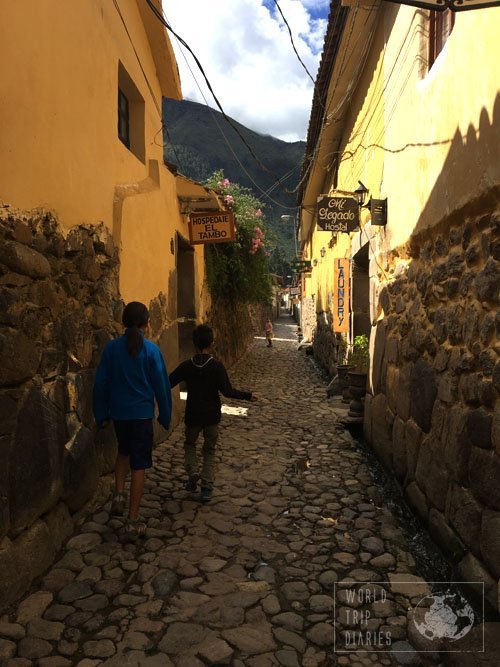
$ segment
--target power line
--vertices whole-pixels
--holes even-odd
[[[227,145],[240,167],[260,193],[276,205],[287,210],[294,210],[298,207],[289,207],[282,204],[274,199],[256,183],[253,177],[247,170],[236,153],[218,121],[215,111],[210,107],[201,87],[188,61],[179,41],[175,35],[174,35],[177,42],[178,42],[180,51],[192,76],[194,81],[204,100],[207,107],[212,115],[218,129]],[[288,178],[291,174],[293,170],[281,177],[283,179]],[[278,187],[279,183],[275,182],[271,188]]]
[[[131,45],[146,83],[156,109],[162,122],[161,132],[165,128],[168,137],[168,129],[163,126],[162,112],[146,73],[132,39],[124,18],[119,6],[117,0],[113,0],[113,3],[118,13]],[[182,166],[174,147],[173,148],[174,152],[178,161],[179,166],[180,166],[182,170]],[[156,140],[157,132],[153,138],[153,142],[157,145]]]
[[[293,38],[291,29],[289,24],[283,13],[283,12],[278,2],[278,0],[274,0],[274,3],[278,10],[288,30],[292,46],[297,58],[314,85],[315,85],[315,81],[307,68],[305,64],[302,60],[296,48]]]
[[[295,191],[302,194],[302,186],[308,179],[315,160],[320,150],[320,140],[324,125],[326,112],[323,99],[326,96],[320,88],[322,81],[323,69],[329,68],[329,63],[325,59],[325,55],[329,52],[336,37],[337,37],[340,45],[348,11],[348,10],[341,6],[340,0],[331,0],[330,15],[335,1],[335,14],[332,21],[329,19],[329,23],[323,48],[322,59],[318,73],[313,94],[312,105],[306,148],[306,154],[302,167],[303,173]],[[318,122],[320,126],[316,140],[310,150],[310,156],[306,155],[313,127],[312,123],[314,110],[316,104],[320,106],[323,112]],[[328,86],[326,92],[328,92]]]
[[[281,179],[260,160],[237,127],[226,114],[212,87],[201,63],[190,47],[172,28],[168,22],[158,10],[151,0],[146,0],[149,7],[160,22],[166,27],[168,31],[172,33],[178,41],[181,44],[187,49],[194,59],[217,106],[224,117],[238,135],[258,165],[262,169],[272,176],[283,190],[288,194],[295,194],[284,186]]]

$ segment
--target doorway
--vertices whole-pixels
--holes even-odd
[[[371,329],[370,312],[370,291],[369,268],[369,244],[367,243],[353,256],[352,267],[352,311],[353,315],[352,332],[352,341],[356,336],[363,335],[370,336]]]
[[[177,308],[178,340],[179,358],[182,360],[191,356],[193,352],[192,333],[196,325],[195,271],[194,252],[194,248],[179,234],[177,234],[177,253],[176,257],[177,289]]]

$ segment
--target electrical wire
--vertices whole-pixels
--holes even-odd
[[[408,29],[405,36],[402,41],[391,69],[388,76],[386,77],[383,88],[374,104],[370,100],[369,111],[366,112],[357,125],[359,129],[354,134],[350,139],[351,141],[361,134],[361,129],[369,115],[369,118],[365,126],[368,127],[372,120],[380,103],[383,99],[393,76],[400,57],[402,53],[409,36],[413,29],[413,24],[411,24]],[[385,58],[385,53],[384,51],[382,62],[379,71],[379,77],[383,70]],[[366,128],[362,133],[362,138],[366,133]]]
[[[120,18],[129,40],[144,78],[150,94],[157,111],[162,122],[162,128],[153,136],[153,144],[158,145],[156,142],[156,137],[160,131],[165,130],[168,137],[168,128],[163,126],[162,111],[148,78],[134,44],[124,18],[119,6],[117,0],[113,0],[114,5]],[[182,169],[181,163],[173,145],[172,146],[179,165]]]
[[[224,110],[212,87],[203,67],[191,48],[173,29],[163,15],[152,2],[152,0],[145,0],[153,13],[168,31],[172,33],[179,43],[183,45],[189,52],[195,61],[216,104],[225,119],[233,129],[237,133],[241,140],[261,169],[265,171],[273,177],[286,194],[294,194],[294,191],[288,190],[279,177],[260,160],[230,117],[226,115]]]
[[[216,113],[209,105],[190,67],[189,69],[205,102],[213,117],[214,121],[230,151],[242,170],[260,193],[275,205],[287,210],[296,210],[297,207],[292,207],[286,206],[274,199],[258,185],[253,177],[244,166],[221,126],[217,118]],[[282,179],[288,178],[290,174],[285,174]],[[272,186],[279,187],[279,183],[275,182]]]
[[[217,118],[216,111],[210,107],[202,89],[193,71],[177,37],[174,35],[182,55],[193,79],[207,107],[212,115],[213,119],[225,142],[242,170],[259,192],[277,206],[286,210],[296,210],[297,206],[291,207],[282,204],[269,196],[269,192],[280,185],[276,180],[273,184],[266,192],[259,186],[243,164],[223,130]],[[284,180],[288,178],[294,170],[301,166],[298,164],[288,172],[282,176],[280,180]]]
[[[305,64],[302,60],[296,48],[293,38],[292,32],[289,24],[278,2],[278,0],[274,0],[274,3],[278,10],[288,30],[292,46],[297,58],[314,85],[315,85],[315,80],[310,73]]]
[[[341,4],[340,0],[337,0],[335,7],[335,14],[332,21],[330,18],[323,50],[323,57],[329,52],[335,38],[339,38],[339,44],[342,38],[342,34],[346,19],[347,11]],[[320,142],[321,136],[324,130],[325,118],[324,112],[318,122],[321,126],[314,146],[311,150],[310,155],[305,157],[303,164],[303,174],[296,189],[297,192],[301,192],[304,182],[308,179],[312,168],[315,162],[320,149]],[[325,110],[324,101],[322,98],[323,93],[320,89],[320,76],[323,64],[322,60],[319,70],[313,95],[312,106],[312,110],[317,103]],[[310,122],[308,136],[308,143],[311,130],[311,120]],[[308,165],[304,168],[305,161],[308,161]],[[339,29],[340,35],[336,34]],[[332,0],[331,7],[335,1]]]

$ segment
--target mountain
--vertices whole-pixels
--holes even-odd
[[[163,99],[163,121],[168,131],[164,139],[164,160],[177,164],[180,172],[195,180],[203,182],[216,170],[222,169],[228,179],[249,188],[266,205],[265,211],[268,222],[278,236],[282,250],[278,254],[291,258],[294,254],[293,222],[280,220],[283,214],[296,215],[296,195],[287,193],[277,184],[274,176],[260,168],[238,135],[221,113],[201,104],[185,100]],[[287,189],[293,190],[298,182],[306,142],[285,142],[271,136],[259,134],[232,120],[235,125],[261,161],[271,172],[282,178]],[[269,198],[262,192],[269,192]]]

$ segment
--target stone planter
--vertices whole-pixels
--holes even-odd
[[[349,407],[349,416],[362,418],[363,416],[364,407],[362,401],[366,393],[366,387],[368,374],[366,371],[358,372],[360,371],[348,370],[348,380],[349,384],[348,389],[352,398]]]

